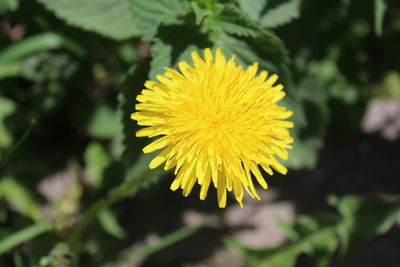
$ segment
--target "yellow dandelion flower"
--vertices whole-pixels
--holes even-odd
[[[150,163],[149,168],[155,168],[165,162],[165,171],[175,167],[175,179],[171,186],[172,191],[182,187],[184,196],[188,196],[196,182],[201,185],[200,199],[205,200],[211,181],[216,188],[220,208],[226,207],[227,191],[233,191],[236,199],[242,207],[243,187],[252,198],[260,199],[253,182],[252,174],[260,185],[266,189],[267,185],[260,170],[260,166],[268,174],[273,175],[273,169],[285,175],[288,170],[275,159],[275,155],[287,160],[288,155],[287,150],[292,142],[288,129],[293,127],[293,123],[285,120],[293,114],[276,103],[285,96],[282,84],[274,85],[278,78],[276,74],[268,76],[267,71],[262,71],[257,75],[258,63],[254,63],[245,70],[236,64],[234,55],[227,61],[219,48],[214,55],[210,49],[204,49],[204,59],[195,52],[191,52],[194,67],[184,61],[178,62],[179,72],[165,67],[165,73],[156,77],[159,82],[147,81],[143,90],[136,98],[140,103],[136,105],[136,112],[131,116],[139,125],[148,126],[136,132],[137,137],[148,137],[163,136],[143,148],[143,152],[147,153],[163,149]]]

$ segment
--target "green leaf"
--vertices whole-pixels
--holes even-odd
[[[302,0],[289,0],[271,9],[267,9],[267,12],[261,17],[260,22],[262,26],[269,28],[274,28],[289,23],[295,19],[299,18]]]
[[[19,75],[21,71],[21,63],[19,62],[13,62],[9,63],[0,63],[0,80],[3,79],[13,77],[15,77]]]
[[[122,40],[139,36],[140,34],[140,27],[137,27],[130,11],[130,6],[128,0],[92,0],[88,1],[74,0],[37,0],[41,3],[48,9],[55,13],[56,16],[64,20],[68,23],[72,25],[86,30],[95,32],[109,38],[117,40]]]
[[[117,218],[114,213],[110,210],[109,209],[105,209],[101,211],[100,210],[98,217],[101,225],[106,232],[114,236],[119,239],[123,239],[125,236],[125,232],[123,228],[119,225]]]
[[[304,138],[300,137],[297,131],[292,131],[292,137],[294,138],[293,149],[289,151],[289,155],[288,160],[282,161],[284,165],[288,167],[296,170],[303,169],[312,169],[316,166],[318,159],[318,153],[321,148],[323,144],[323,140],[319,136],[315,137],[310,137]]]
[[[7,129],[4,123],[4,119],[15,112],[16,108],[16,104],[11,100],[0,95],[0,148],[8,147],[12,142],[12,136]],[[0,152],[0,161],[1,163],[3,157],[2,152]]]
[[[136,138],[135,133],[139,128],[135,121],[131,119],[131,114],[135,111],[134,107],[136,102],[136,96],[141,92],[149,70],[149,60],[147,60],[136,65],[136,64],[130,69],[125,81],[123,89],[118,96],[118,118],[123,127],[122,131],[123,133],[122,143],[123,149],[122,161],[126,169],[130,169],[142,153],[142,148],[146,145],[147,141],[145,138]]]
[[[139,29],[143,29],[142,32],[142,37],[146,40],[152,40],[156,34],[159,26],[163,23],[169,24],[176,23],[179,19],[180,16],[187,14],[188,10],[186,6],[183,1],[179,0],[150,0],[152,1],[144,0],[127,0],[130,2],[131,10],[135,23]]]
[[[24,267],[24,266],[21,254],[20,253],[16,251],[17,252],[13,252],[13,258],[14,266],[17,267]]]
[[[288,65],[289,62],[288,53],[281,40],[270,32],[265,31],[262,36],[255,38],[243,38],[239,39],[223,33],[217,35],[214,41],[216,47],[220,47],[224,52],[225,56],[229,57],[233,54],[236,54],[236,62],[241,65],[248,66],[258,61],[261,69],[269,71],[269,73],[277,73],[280,77],[279,82],[285,85],[287,91],[291,91],[291,74]]]
[[[172,63],[172,57],[171,59],[172,49],[172,45],[165,44],[165,43],[160,40],[158,40],[152,45],[151,50],[152,59],[151,64],[151,69],[149,75],[149,79],[154,80],[157,74],[158,75],[162,75],[164,72],[164,68],[167,67],[171,67]]]
[[[125,168],[125,180],[137,179],[138,174],[149,172],[149,164],[151,160],[157,152],[146,154],[142,152],[143,147],[150,141],[145,138],[139,138],[135,136],[135,133],[139,128],[135,121],[131,119],[131,114],[135,111],[134,107],[136,100],[136,96],[140,93],[149,70],[149,61],[147,60],[135,66],[130,72],[127,79],[124,83],[124,88],[118,97],[119,103],[118,107],[121,121],[123,125],[123,146],[124,150],[122,158],[122,162]],[[156,171],[150,174],[147,180],[140,184],[140,186],[145,186],[155,181],[157,181],[162,172]],[[131,195],[131,194],[135,193],[138,188],[134,188],[126,193]]]
[[[374,13],[374,27],[375,33],[379,36],[383,35],[382,34],[383,23],[384,17],[387,7],[387,5],[385,0],[375,0]]]
[[[211,15],[211,11],[207,9],[201,8],[198,3],[193,1],[192,3],[191,1],[191,7],[194,13],[195,13],[196,19],[196,25],[200,25],[203,19],[208,16]]]
[[[18,210],[18,212],[26,216],[27,216],[36,221],[41,220],[42,216],[39,204],[37,202],[29,190],[25,186],[18,182],[18,180],[13,177],[6,176],[8,177],[2,177],[0,181],[0,196],[4,198],[7,202]]]
[[[332,98],[336,98],[344,102],[345,103],[350,105],[355,103],[359,98],[359,91],[360,85],[358,88],[354,85],[344,82],[340,81],[336,81],[338,82],[333,84],[332,85],[329,89],[329,93]]]
[[[187,46],[180,54],[178,58],[173,58],[173,52],[174,48],[173,45],[167,44],[161,40],[157,40],[154,44],[151,49],[153,58],[151,62],[151,69],[149,74],[149,78],[153,80],[155,79],[156,75],[160,74],[160,75],[164,73],[164,67],[176,67],[177,63],[182,60],[186,61],[191,62],[190,55],[191,51],[201,51],[196,45],[192,44]]]
[[[19,0],[1,0],[0,3],[0,12],[15,11],[18,9],[19,4]]]
[[[116,138],[120,135],[122,131],[121,127],[122,127],[121,123],[116,119],[117,115],[116,116],[116,111],[112,109],[109,105],[104,104],[100,104],[94,111],[90,120],[88,127],[88,132],[90,136],[98,138],[109,139]]]
[[[0,63],[5,63],[17,61],[22,59],[27,56],[41,51],[45,51],[59,49],[64,48],[75,54],[76,56],[83,57],[85,54],[85,49],[76,43],[67,38],[55,33],[49,32],[45,32],[29,37],[18,42],[0,51]]]
[[[299,239],[292,243],[284,245],[283,246],[265,251],[265,256],[260,262],[253,266],[289,267],[293,266],[297,258],[300,253],[319,254],[323,254],[323,258],[329,259],[336,248],[338,243],[336,236],[335,227],[337,222],[328,220],[328,221],[321,220],[323,221],[315,221],[316,224],[314,229],[309,229],[302,234]],[[293,227],[298,228],[300,225],[294,223]],[[309,222],[314,220],[308,218]]]
[[[198,51],[202,48],[212,46],[208,39],[208,36],[200,32],[198,27],[195,27],[191,25],[170,25],[160,27],[160,33],[151,49],[152,54],[151,69],[149,75],[149,79],[154,79],[157,74],[163,74],[165,67],[175,68],[179,61],[183,60],[191,62],[190,55],[191,51]],[[179,35],[175,34],[179,31]]]
[[[47,221],[42,221],[18,231],[11,234],[6,237],[1,239],[0,244],[0,255],[21,244],[28,241],[33,238],[43,233],[47,232],[51,230],[53,225],[51,221],[45,220]]]
[[[62,81],[66,81],[74,74],[78,67],[78,62],[68,55],[64,53],[56,53],[45,52],[32,55],[23,60],[21,64],[20,76],[28,80],[39,83],[49,81],[55,82]],[[60,89],[54,87],[50,89],[42,89],[48,92],[47,98],[61,96],[62,93]],[[49,106],[53,106],[49,102],[54,102],[57,100],[55,98],[54,101],[43,100],[43,102],[47,102]]]
[[[385,75],[382,86],[382,93],[388,95],[393,98],[398,99],[400,99],[400,72],[394,71],[387,71]]]
[[[87,171],[91,181],[95,187],[101,187],[103,181],[104,173],[105,169],[108,167],[111,162],[111,158],[106,149],[100,144],[96,142],[93,142],[88,145],[84,154],[84,158]]]
[[[318,215],[301,215],[295,223],[284,223],[284,229],[292,239],[293,241],[277,247],[258,250],[251,249],[233,240],[225,240],[228,246],[242,253],[248,257],[245,261],[248,266],[289,267],[293,266],[297,258],[300,253],[307,253],[314,258],[316,266],[323,267],[329,266],[332,257],[337,248],[342,249],[342,254],[355,248],[375,235],[384,233],[393,225],[397,217],[400,213],[400,203],[386,203],[375,199],[371,199],[355,196],[347,196],[340,198],[331,196],[328,200],[330,204],[338,209],[340,215],[327,213]]]
[[[257,37],[261,35],[257,26],[245,16],[241,12],[236,6],[227,4],[226,5],[220,4],[216,4],[213,9],[211,15],[206,18],[204,24],[205,31],[212,31],[231,34],[239,36],[252,37]]]
[[[239,0],[239,5],[240,7],[246,15],[248,15],[252,20],[257,21],[259,20],[262,12],[268,2],[268,0]]]
[[[389,230],[390,228],[395,222],[400,213],[400,203],[388,203],[374,199],[359,197],[361,196],[348,196],[340,198],[332,196],[327,200],[331,205],[337,208],[344,219],[343,222],[343,228],[341,229],[347,237],[348,241],[347,246],[343,246],[341,250],[350,250],[355,248],[375,235],[381,234]]]

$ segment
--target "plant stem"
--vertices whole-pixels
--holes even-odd
[[[195,233],[205,226],[205,222],[204,222],[196,226],[187,226],[165,236],[160,238],[160,240],[152,244],[147,245],[132,252],[124,257],[120,258],[120,259],[113,263],[108,263],[100,266],[103,267],[113,267],[120,266],[138,259],[147,257],[148,256],[167,247],[180,241],[186,238]]]
[[[32,130],[36,123],[36,118],[33,118],[30,123],[27,129],[18,141],[10,148],[2,154],[0,154],[0,162],[2,165],[6,165],[7,161],[11,154],[13,154],[24,142],[30,134]]]
[[[0,241],[0,255],[6,252],[14,247],[35,237],[39,235],[52,229],[53,224],[51,220],[46,220],[27,227],[8,236],[4,239]]]
[[[149,181],[150,178],[156,176],[160,173],[162,169],[157,169],[144,171],[143,173],[126,181],[109,192],[106,197],[99,200],[90,207],[85,213],[74,229],[68,241],[68,244],[71,249],[77,251],[77,244],[80,239],[82,234],[86,229],[96,218],[99,212],[112,204],[120,198],[127,194],[140,188],[140,186]]]

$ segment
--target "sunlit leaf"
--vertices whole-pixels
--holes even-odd
[[[387,5],[385,0],[375,0],[374,3],[375,3],[374,10],[374,27],[375,33],[379,36],[383,35],[382,34],[383,24],[384,16],[386,11]]]
[[[239,36],[253,37],[257,37],[261,35],[256,25],[240,12],[240,10],[233,5],[224,5],[220,4],[215,6],[210,15],[206,19],[204,27],[207,31],[210,30],[218,32],[222,32]]]
[[[85,54],[85,49],[76,43],[69,39],[59,34],[54,33],[50,32],[45,32],[26,38],[19,42],[9,46],[0,51],[0,63],[9,62],[14,62],[34,53],[51,50],[64,48],[75,54],[76,56],[83,57]]]
[[[0,179],[0,196],[5,199],[8,203],[20,213],[31,218],[36,221],[40,220],[42,217],[42,215],[39,204],[29,190],[15,178],[6,176]]]
[[[93,142],[89,144],[84,154],[85,163],[90,180],[93,184],[93,185],[97,187],[101,187],[103,180],[104,176],[104,172],[107,167],[111,162],[111,158],[107,151],[101,144]]]
[[[300,10],[301,4],[303,0],[289,0],[287,1],[280,1],[280,4],[270,9],[267,9],[266,13],[261,17],[260,23],[265,27],[270,28],[274,28],[283,25],[292,21],[295,19],[299,18],[300,14]]]
[[[280,82],[284,84],[290,91],[291,81],[291,75],[288,66],[288,61],[289,61],[287,52],[281,40],[270,32],[264,32],[263,36],[256,38],[240,39],[224,34],[219,34],[217,39],[215,41],[215,45],[222,49],[227,57],[231,57],[232,53],[236,55],[236,63],[247,66],[255,62],[259,62],[260,68],[269,71],[269,73],[276,73],[280,75]],[[258,49],[252,49],[256,47]]]
[[[0,239],[0,255],[3,254],[16,246],[20,245],[21,243],[26,242],[35,237],[50,230],[52,230],[51,229],[53,225],[51,221],[45,220],[44,220],[15,232],[13,234],[9,235],[5,238]]]
[[[188,11],[183,1],[177,0],[154,0],[150,1],[146,0],[127,0],[130,2],[132,15],[135,23],[139,29],[144,29],[142,32],[142,37],[146,40],[151,40],[156,35],[158,28],[163,22],[168,24],[177,22],[178,18],[183,15],[185,15]]]
[[[12,141],[12,136],[7,129],[4,123],[4,119],[8,116],[12,114],[16,109],[16,104],[11,100],[0,95],[0,149],[6,147],[10,145]],[[5,152],[0,151],[0,161],[3,156],[1,155]]]
[[[103,105],[98,105],[94,111],[91,118],[90,122],[88,126],[88,132],[92,137],[108,139],[116,138],[121,132],[121,124],[117,118],[116,111],[109,106],[105,104]]]
[[[19,0],[3,0],[1,1],[0,2],[0,12],[15,11],[16,11],[19,5]]]
[[[105,231],[106,231],[110,234],[120,239],[124,238],[125,236],[125,232],[123,228],[119,225],[117,218],[113,212],[108,209],[104,209],[98,214],[100,224],[101,224]]]
[[[256,21],[258,21],[263,10],[268,2],[268,0],[239,0],[239,5],[240,7],[246,15],[247,15],[252,19]]]
[[[132,17],[128,0],[92,0],[88,1],[72,0],[37,0],[41,3],[48,9],[55,13],[60,18],[72,25],[89,31],[93,31],[100,34],[113,39],[120,40],[126,39],[139,36],[140,32],[140,28],[136,26],[135,22]]]

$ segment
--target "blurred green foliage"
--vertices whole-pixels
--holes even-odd
[[[161,170],[148,171],[147,165],[152,155],[142,155],[141,149],[147,141],[133,137],[137,127],[130,119],[136,96],[146,80],[162,73],[164,67],[175,67],[180,60],[191,61],[189,52],[209,47],[220,47],[228,57],[235,53],[237,62],[246,66],[258,60],[261,68],[279,74],[288,96],[281,104],[294,111],[292,135],[295,139],[294,148],[285,164],[291,169],[311,169],[315,167],[329,127],[346,136],[356,136],[368,100],[377,95],[384,95],[400,99],[400,19],[400,2],[393,0],[328,0],[93,0],[89,1],[67,0],[36,0],[32,1],[0,0],[0,266],[85,266],[96,266],[106,262],[113,266],[145,257],[194,233],[203,226],[182,228],[152,244],[127,254],[120,254],[123,248],[120,242],[129,235],[121,222],[121,214],[130,212],[128,207],[110,206],[123,198],[131,196],[146,185],[159,181]],[[252,250],[227,237],[225,244],[244,253],[248,266],[293,266],[299,254],[306,253],[314,257],[316,266],[327,266],[339,250],[343,256],[363,242],[388,230],[399,213],[399,204],[385,203],[354,196],[331,197],[328,201],[338,213],[300,216],[296,223],[281,223],[292,241],[282,246],[263,250]],[[52,184],[50,191],[45,184]]]
[[[327,200],[332,206],[336,208],[339,214],[332,213],[313,215],[301,215],[295,223],[282,223],[281,227],[286,231],[292,242],[277,247],[260,250],[250,249],[238,243],[234,240],[230,238],[225,238],[225,243],[229,246],[240,251],[248,257],[245,261],[244,266],[269,266],[273,267],[286,266],[294,266],[297,256],[301,253],[306,253],[313,256],[315,260],[315,266],[322,267],[329,266],[331,260],[335,255],[335,251],[338,250],[341,257],[375,235],[381,234],[387,231],[393,224],[400,213],[400,205],[398,204],[381,202],[373,199],[366,199],[355,196],[348,196],[340,198],[332,196]]]

